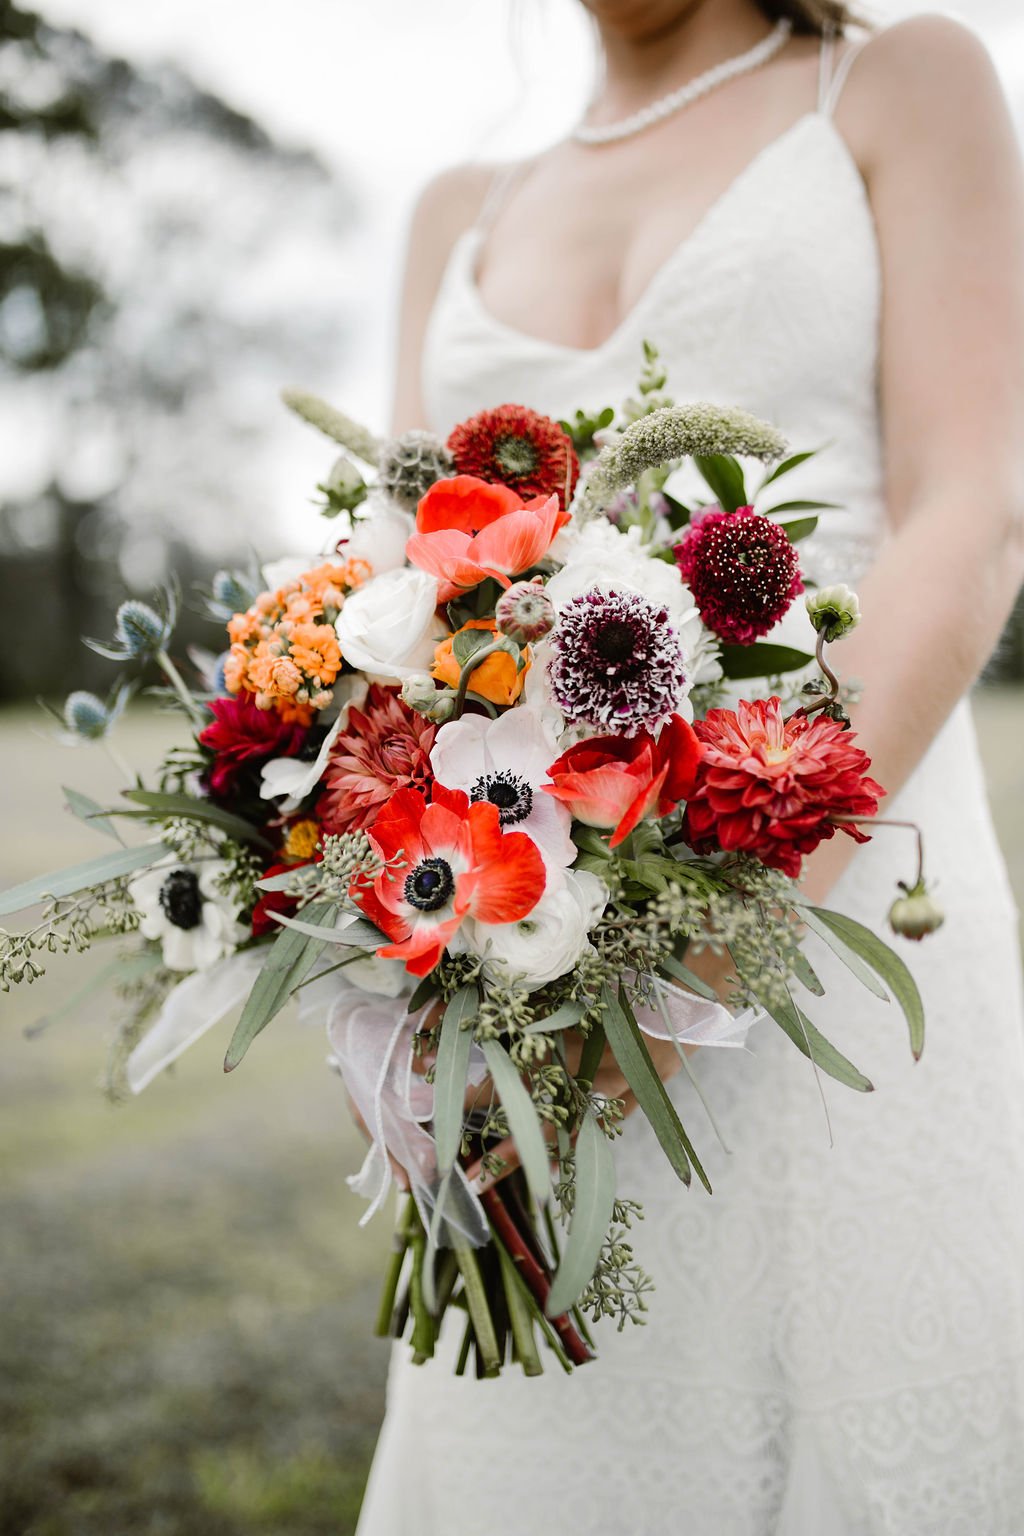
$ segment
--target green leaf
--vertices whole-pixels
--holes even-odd
[[[780,503],[768,508],[763,509],[761,515],[768,516],[785,512],[835,510],[843,509],[843,504],[807,499],[796,499]]]
[[[575,1303],[593,1276],[612,1217],[616,1188],[615,1164],[610,1145],[592,1110],[588,1110],[580,1129],[575,1156],[575,1201],[568,1234],[557,1271],[545,1307],[548,1318],[558,1317]]]
[[[816,455],[821,449],[816,449],[797,453],[788,457],[781,462],[764,477],[759,487],[759,491]]]
[[[849,948],[821,918],[815,908],[808,906],[800,906],[799,913],[801,921],[827,945],[866,988],[882,1001],[890,1002],[889,993],[872,970],[855,951]]]
[[[801,669],[815,660],[812,654],[789,647],[758,642],[748,646],[726,645],[722,647],[722,665],[726,677],[735,680],[769,677]]]
[[[607,987],[603,995],[606,1004],[603,1019],[607,1039],[618,1064],[677,1175],[684,1183],[689,1184],[691,1163],[709,1194],[711,1187],[661,1078],[653,1064],[641,1031],[623,994],[617,998]]]
[[[794,974],[807,990],[819,997],[824,995],[825,989],[807,958],[801,951],[796,951],[792,958],[792,969]]]
[[[783,522],[779,525],[785,532],[791,543],[795,544],[812,535],[818,526],[819,519],[815,517],[811,517],[788,522]]]
[[[122,848],[78,865],[37,877],[0,893],[0,917],[34,905],[49,898],[65,897],[143,869],[168,856],[170,852],[162,843],[148,843],[130,848]]]
[[[577,1081],[593,1084],[602,1059],[607,1042],[604,1028],[601,1023],[594,1021],[584,1041],[579,1064],[576,1073]]]
[[[417,1012],[429,1002],[437,994],[437,985],[432,975],[428,974],[419,981],[407,1003],[407,1010],[410,1015]]]
[[[284,927],[313,939],[321,940],[325,944],[332,944],[352,948],[375,949],[388,942],[387,937],[368,921],[358,920],[341,929],[333,923],[320,925],[278,913],[270,913],[273,920]],[[306,910],[313,911],[312,905]]]
[[[907,966],[894,950],[867,927],[845,914],[815,907],[814,913],[846,946],[861,958],[882,981],[902,1008],[908,1024],[912,1054],[915,1060],[920,1058],[924,1047],[925,1023],[924,1007],[917,985]]]
[[[123,845],[123,840],[102,806],[87,796],[67,786],[62,786],[66,804],[74,816]]]
[[[434,1101],[433,1122],[436,1145],[438,1174],[443,1178],[453,1166],[460,1146],[469,1058],[473,1039],[471,1021],[479,1012],[479,996],[476,988],[466,986],[456,992],[446,1008],[441,1025],[434,1078]]]
[[[698,995],[710,1001],[720,1001],[714,989],[673,956],[662,956],[658,963],[661,970],[668,973],[670,977],[680,982]]]
[[[276,937],[268,951],[267,958],[247,999],[225,1057],[224,1070],[229,1073],[241,1062],[253,1040],[272,1020],[283,1007],[294,989],[302,982],[325,947],[324,941],[287,928]],[[325,918],[336,910],[335,903],[321,902],[312,904],[306,909],[311,917]]]
[[[742,467],[732,455],[715,454],[711,455],[695,455],[693,459],[694,464],[708,485],[722,509],[729,512],[735,511],[737,507],[748,504]]]
[[[465,630],[460,631],[453,639],[453,655],[460,668],[465,666],[477,652],[493,644],[497,636],[488,629]]]
[[[791,998],[782,1004],[770,1005],[761,997],[761,1003],[765,1010],[801,1051],[823,1071],[840,1083],[862,1092],[873,1092],[873,1084],[821,1034]]]
[[[552,1033],[575,1026],[583,1016],[584,1010],[580,1003],[569,1002],[562,1005],[553,1013],[537,1020],[525,1028],[524,1034]]]
[[[209,801],[184,794],[139,790],[124,791],[124,797],[154,813],[149,819],[162,819],[168,817],[180,817],[199,821],[216,827],[235,840],[241,842],[258,843],[270,848],[269,843],[250,822],[225,810]],[[110,813],[125,816],[133,813],[118,810]]]
[[[498,1040],[482,1041],[482,1048],[488,1068],[506,1114],[510,1132],[514,1140],[528,1185],[535,1199],[542,1204],[552,1193],[549,1166],[549,1153],[535,1105],[508,1053]]]

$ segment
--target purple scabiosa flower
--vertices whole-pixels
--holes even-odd
[[[683,649],[666,609],[636,592],[607,591],[594,587],[574,598],[564,607],[551,640],[554,653],[548,669],[553,696],[566,721],[593,727],[603,732],[630,737],[642,730],[655,730],[675,712],[686,686]]]

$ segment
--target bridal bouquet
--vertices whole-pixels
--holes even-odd
[[[804,857],[838,830],[861,841],[883,793],[851,728],[826,649],[858,622],[857,598],[844,586],[809,591],[797,553],[825,504],[775,500],[779,478],[811,455],[790,455],[776,430],[737,410],[671,403],[654,348],[648,348],[638,395],[621,409],[559,423],[515,404],[479,412],[442,441],[420,431],[383,443],[315,397],[291,393],[287,403],[345,450],[319,488],[332,531],[327,552],[217,576],[205,601],[227,638],[221,653],[171,660],[176,598],[121,604],[112,643],[86,642],[127,668],[110,700],[73,692],[60,718],[67,737],[106,740],[129,693],[149,674],[187,729],[151,787],[135,779],[112,808],[68,790],[68,806],[115,846],[86,865],[41,877],[0,896],[0,915],[44,903],[29,929],[0,935],[3,986],[40,975],[44,954],[131,934],[111,973],[133,1007],[120,1038],[124,1077],[137,1092],[202,1033],[243,1005],[224,1062],[231,1071],[293,995],[326,1024],[331,1054],[372,1143],[355,1185],[378,1209],[399,1166],[407,1187],[381,1305],[379,1331],[409,1338],[417,1360],[431,1356],[445,1311],[464,1316],[459,1368],[494,1375],[510,1356],[530,1375],[541,1370],[540,1340],[567,1369],[592,1357],[594,1322],[642,1320],[651,1283],[637,1263],[629,1231],[640,1207],[616,1185],[614,1151],[625,1105],[594,1090],[599,1064],[609,1051],[681,1182],[709,1181],[646,1044],[671,1041],[689,1072],[688,1049],[741,1047],[751,1026],[777,1025],[818,1070],[861,1092],[872,1085],[810,1022],[793,986],[823,992],[801,945],[808,931],[823,940],[867,987],[903,1006],[915,1057],[923,1046],[922,1003],[906,966],[876,934],[842,914],[810,906],[795,883]],[[890,915],[897,930],[918,937],[940,921],[920,871]],[[812,650],[764,640],[798,598],[806,608]],[[725,1004],[698,974],[702,950],[730,956],[734,976]],[[688,458],[707,493],[681,497],[674,473]],[[743,459],[765,467],[749,493]],[[142,841],[123,836],[126,819],[150,831]]]

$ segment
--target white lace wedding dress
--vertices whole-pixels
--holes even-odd
[[[685,1078],[670,1088],[708,1169],[715,1195],[680,1186],[640,1116],[632,1117],[617,1151],[620,1190],[643,1199],[647,1218],[635,1231],[639,1259],[657,1280],[647,1327],[600,1333],[601,1359],[566,1378],[553,1361],[543,1378],[457,1379],[452,1373],[452,1334],[435,1363],[414,1368],[404,1343],[394,1350],[387,1413],[358,1531],[365,1536],[839,1536],[1021,1536],[1024,1531],[1024,1038],[1016,912],[989,818],[968,704],[961,703],[889,813],[921,823],[948,922],[926,945],[902,947],[925,996],[928,1036],[923,1061],[913,1064],[902,1019],[816,954],[828,998],[807,998],[807,1011],[876,1084],[863,1096],[825,1080],[835,1145],[831,1148],[811,1067],[770,1022],[755,1028],[751,1053],[703,1052],[697,1063],[732,1156],[721,1151]],[[846,504],[801,551],[814,578],[857,580],[882,540],[884,494],[877,393],[880,269],[875,227],[859,172],[831,116],[839,72],[818,106],[756,156],[663,266],[636,307],[603,346],[586,352],[536,339],[500,323],[483,307],[473,277],[480,231],[468,231],[455,247],[430,324],[424,370],[430,425],[440,432],[481,407],[514,400],[555,415],[621,402],[636,379],[644,336],[660,346],[674,398],[737,403],[778,424],[797,447],[831,445],[805,469],[808,493]],[[913,859],[908,834],[889,832],[859,851],[829,903],[877,927]]]

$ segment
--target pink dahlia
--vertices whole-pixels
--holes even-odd
[[[687,803],[683,835],[698,854],[720,850],[744,852],[794,878],[800,873],[801,859],[840,828],[861,843],[869,838],[858,826],[836,818],[875,816],[884,789],[866,774],[871,760],[854,742],[854,734],[837,722],[819,715],[783,717],[778,697],[765,701],[741,702],[737,710],[715,709],[693,727],[704,748],[697,766],[696,785]]]
[[[744,505],[729,513],[716,509],[701,514],[688,528],[674,549],[677,565],[690,588],[706,625],[726,643],[748,645],[767,633],[780,620],[803,588],[796,550],[782,527]]]
[[[309,733],[304,726],[284,720],[278,713],[257,708],[251,693],[243,693],[236,696],[215,699],[208,705],[215,720],[198,734],[199,743],[215,755],[209,775],[210,793],[218,798],[229,794],[247,767],[256,768],[273,758],[297,755],[302,750]]]
[[[350,709],[347,724],[332,748],[324,776],[324,791],[317,804],[317,815],[326,834],[337,834],[371,827],[381,809],[400,788],[414,789],[427,800],[433,781],[429,760],[437,729],[403,703],[397,690],[372,684],[362,709]]]

